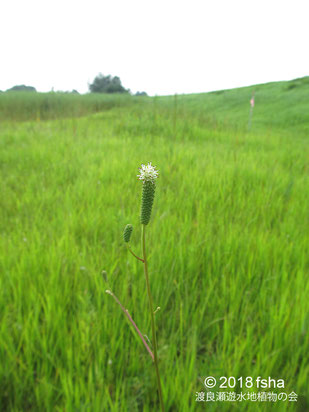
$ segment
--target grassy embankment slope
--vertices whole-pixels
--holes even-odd
[[[151,335],[142,265],[126,252],[122,242],[122,230],[126,223],[134,224],[132,247],[138,254],[140,246],[139,216],[141,185],[136,179],[137,169],[141,162],[152,161],[160,170],[153,214],[148,231],[149,264],[154,303],[162,309],[156,314],[160,363],[165,401],[168,411],[196,411],[207,406],[195,402],[195,391],[206,391],[202,383],[205,376],[259,376],[285,379],[287,393],[294,391],[299,395],[298,406],[309,409],[308,276],[308,165],[309,85],[307,79],[277,83],[215,93],[174,97],[134,98],[127,96],[89,96],[18,94],[0,94],[1,197],[0,357],[0,411],[158,411],[155,376],[151,360],[112,298],[103,292],[109,287],[117,295],[145,334]],[[237,404],[237,410],[265,411],[269,404],[243,402]],[[251,94],[254,89],[256,99],[251,130],[247,131]],[[234,410],[234,404],[218,402],[207,405],[208,410]],[[294,410],[295,405],[283,402],[272,405],[275,411]],[[101,277],[102,268],[108,271],[109,285]]]

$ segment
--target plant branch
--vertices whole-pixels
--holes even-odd
[[[134,253],[131,249],[129,245],[127,246],[129,251],[135,258],[144,263],[144,260],[136,255]]]
[[[143,343],[151,357],[154,362],[154,356],[151,350],[145,340],[142,334],[132,318],[129,313],[127,309],[125,309],[123,305],[120,302],[118,298],[114,295],[112,291],[108,290],[105,291],[105,292],[113,297],[114,299],[118,304],[130,322],[136,330]]]

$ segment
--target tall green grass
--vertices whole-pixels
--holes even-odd
[[[109,110],[115,107],[119,107],[131,105],[141,100],[145,101],[145,97],[137,97],[124,94],[103,94],[90,94],[82,95],[67,93],[56,92],[44,93],[22,92],[7,92],[5,93],[0,93],[0,121],[11,121],[44,120],[85,116],[94,113]]]
[[[309,376],[308,191],[308,145],[305,106],[299,96],[298,115],[305,125],[288,123],[296,108],[281,116],[282,123],[270,122],[269,108],[263,108],[257,92],[251,132],[246,131],[251,93],[249,89],[228,92],[236,98],[224,99],[222,94],[145,99],[113,107],[88,117],[18,122],[32,116],[27,110],[0,124],[1,181],[0,340],[0,411],[158,411],[155,376],[151,372],[151,359],[134,331],[112,299],[104,293],[107,288],[101,273],[104,268],[108,273],[109,285],[128,310],[143,333],[151,337],[150,317],[142,310],[148,303],[140,264],[126,250],[122,242],[122,229],[128,221],[138,228],[140,185],[135,176],[141,162],[152,161],[161,170],[148,238],[150,280],[155,305],[162,308],[156,315],[164,401],[168,411],[193,411],[206,408],[212,411],[256,411],[273,409],[278,411],[307,410],[309,406],[308,380]],[[209,376],[259,376],[285,379],[287,393],[294,391],[300,396],[297,403],[196,403],[195,392],[204,390],[203,379]],[[134,233],[132,241],[134,252],[140,247],[140,233]],[[296,93],[296,87],[285,93]]]

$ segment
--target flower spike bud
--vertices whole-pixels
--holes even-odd
[[[130,241],[131,235],[133,231],[133,226],[131,224],[127,224],[125,227],[123,234],[124,242],[128,243]]]
[[[142,195],[141,214],[141,224],[147,225],[149,223],[154,199],[155,191],[155,183],[149,182],[151,181],[147,181],[143,183]]]
[[[141,224],[147,225],[149,223],[154,199],[155,191],[155,186],[156,188],[155,181],[158,176],[158,172],[154,166],[152,166],[150,161],[147,166],[142,164],[141,168],[139,168],[140,172],[138,176],[139,180],[143,181],[142,197],[141,212]]]

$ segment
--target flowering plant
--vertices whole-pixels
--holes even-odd
[[[130,241],[133,230],[133,226],[130,224],[126,225],[123,234],[124,241],[130,253],[137,259],[143,263],[148,297],[152,332],[152,339],[153,353],[145,341],[142,334],[128,312],[123,306],[118,299],[109,289],[105,291],[114,298],[136,330],[143,342],[154,363],[157,379],[158,391],[161,409],[164,412],[164,407],[160,377],[158,363],[157,346],[155,322],[155,314],[160,308],[158,307],[154,313],[154,309],[150,286],[148,271],[148,265],[146,251],[146,227],[149,223],[150,219],[155,195],[156,183],[159,173],[155,166],[153,166],[150,161],[147,165],[142,164],[139,170],[138,179],[143,182],[142,191],[142,197],[140,219],[142,230],[142,258],[137,256],[131,249],[130,245]]]

